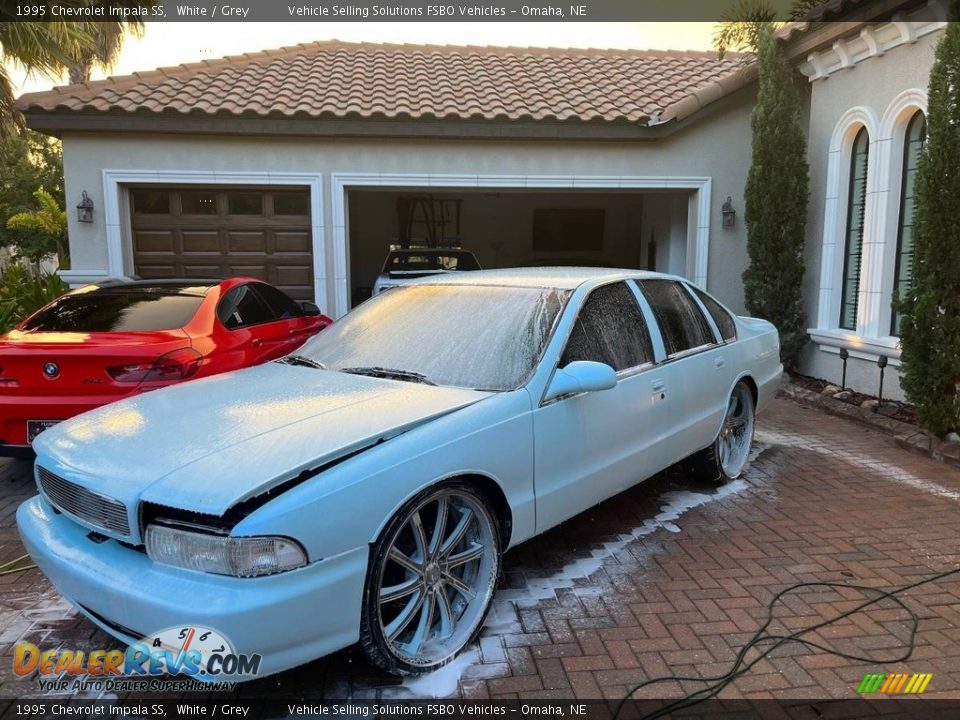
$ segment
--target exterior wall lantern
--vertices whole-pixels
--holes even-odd
[[[735,227],[735,220],[736,212],[732,204],[732,199],[729,195],[728,197],[721,207],[722,219],[722,227],[726,229]]]
[[[84,223],[93,223],[93,217],[94,203],[85,190],[82,193],[82,197],[80,202],[77,206],[78,217],[78,221]]]

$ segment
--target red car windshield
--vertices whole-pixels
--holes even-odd
[[[67,295],[34,316],[21,329],[25,331],[54,332],[135,332],[169,330],[183,327],[193,318],[204,298],[198,295],[136,291],[96,292]]]

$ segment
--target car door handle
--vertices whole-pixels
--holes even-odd
[[[251,346],[254,347],[261,347],[264,341],[260,338],[253,338],[251,342]]]
[[[655,392],[660,392],[664,390],[666,384],[664,380],[661,379],[651,380],[651,389]]]
[[[716,367],[716,368],[721,369],[725,367],[726,363],[725,364],[725,359],[722,357],[717,357],[714,359],[714,363]]]

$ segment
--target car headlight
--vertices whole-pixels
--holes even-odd
[[[162,525],[151,524],[146,528],[145,543],[148,556],[156,562],[203,572],[240,577],[255,577],[289,571],[307,564],[306,553],[298,543],[288,538],[271,536],[253,537],[234,537],[189,531]]]

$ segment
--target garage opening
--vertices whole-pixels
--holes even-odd
[[[272,283],[296,299],[315,301],[309,188],[294,187],[272,188],[242,187],[165,186],[131,188],[129,192],[134,273],[143,278],[175,277],[180,278],[223,278],[235,275],[251,276]]]
[[[390,250],[402,248],[456,248],[473,252],[482,268],[573,265],[649,269],[687,276],[691,191],[659,190],[608,192],[587,191],[457,190],[405,188],[393,190],[376,189],[349,189],[349,276],[352,306],[368,298]]]

